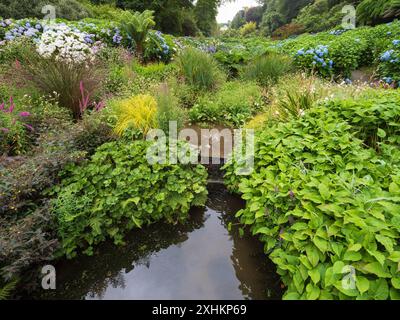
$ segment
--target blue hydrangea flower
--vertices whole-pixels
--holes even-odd
[[[400,44],[400,40],[393,40],[392,44],[393,42],[393,46],[394,44],[396,46]]]
[[[393,79],[390,77],[384,77],[383,79],[386,83],[390,85],[391,83],[392,85]]]
[[[391,60],[391,55],[393,54],[394,50],[387,50],[389,51],[384,52],[381,57],[380,60],[384,62],[386,62],[390,60]]]

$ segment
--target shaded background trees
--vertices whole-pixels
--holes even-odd
[[[47,4],[53,4],[57,11],[57,17],[72,20],[77,20],[87,17],[97,17],[111,19],[118,18],[121,9],[136,11],[153,10],[155,16],[156,28],[162,32],[177,35],[193,36],[200,34],[207,36],[217,34],[218,28],[216,18],[219,6],[224,2],[236,0],[83,0],[2,0],[0,4],[0,17],[7,18],[44,17],[40,9]],[[343,17],[342,8],[349,3],[357,8],[357,25],[367,24],[372,25],[391,21],[400,15],[400,0],[258,0],[258,6],[244,8],[237,13],[230,23],[231,29],[239,29],[247,23],[255,22],[261,34],[265,36],[283,35],[288,36],[304,32],[317,32],[329,29],[339,25]]]
[[[55,6],[58,18],[64,18],[70,20],[77,20],[88,17],[98,17],[102,5],[105,13],[101,14],[101,18],[113,18],[119,14],[111,11],[119,9],[136,11],[153,10],[155,16],[156,28],[166,33],[177,35],[183,35],[192,36],[201,33],[208,36],[212,34],[217,27],[216,17],[218,12],[218,7],[223,0],[118,0],[33,0],[29,1],[13,0],[2,0],[0,4],[0,17],[20,19],[30,17],[44,17],[40,10],[44,5],[51,4]]]
[[[284,34],[290,35],[304,32],[317,32],[329,29],[338,26],[341,22],[343,17],[342,8],[346,5],[354,5],[357,9],[357,25],[374,25],[391,21],[400,16],[400,0],[259,0],[260,5],[252,8],[244,8],[238,12],[231,22],[230,27],[234,29],[239,29],[246,23],[252,21],[256,22],[259,27],[261,34],[266,36]]]

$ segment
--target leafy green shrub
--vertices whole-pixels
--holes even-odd
[[[148,62],[149,61],[161,61],[165,63],[170,62],[175,52],[175,47],[172,36],[162,34],[160,31],[150,31],[147,36],[145,42],[144,60]]]
[[[398,267],[400,260],[400,247],[398,243],[400,221],[398,215],[400,211],[400,177],[399,148],[380,142],[380,154],[371,148],[365,148],[364,142],[354,135],[365,136],[358,131],[364,124],[372,130],[374,119],[395,126],[396,115],[391,101],[380,114],[379,108],[388,102],[387,96],[369,104],[367,99],[363,104],[340,101],[313,109],[300,118],[286,123],[278,123],[267,128],[257,137],[255,171],[249,177],[239,177],[234,173],[242,165],[232,160],[227,166],[226,180],[232,191],[239,190],[247,203],[246,208],[237,214],[243,224],[249,225],[265,244],[265,251],[277,266],[278,271],[287,287],[285,299],[400,299],[400,277]],[[385,136],[377,124],[374,129],[381,136]],[[386,140],[392,140],[389,135]]]
[[[205,122],[228,125],[229,126],[240,127],[255,114],[262,109],[263,104],[263,100],[261,88],[254,83],[248,82],[227,82],[220,90],[215,93],[206,95],[200,98],[198,102],[189,112],[190,120],[193,122]]]
[[[32,42],[28,39],[24,38],[20,38],[13,41],[9,41],[0,47],[0,64],[9,65],[13,64],[16,60],[23,61],[24,57],[30,54],[34,48]]]
[[[202,93],[197,90],[192,86],[178,79],[174,78],[168,78],[167,82],[169,87],[173,93],[177,98],[179,102],[179,104],[182,108],[189,109],[191,108],[195,105],[202,94]]]
[[[264,56],[257,58],[242,69],[242,78],[249,81],[257,81],[260,85],[265,86],[269,86],[275,84],[281,76],[289,72],[292,67],[290,58],[285,56],[280,55],[273,53],[271,53]]]
[[[212,90],[216,88],[220,85],[223,80],[223,76],[217,65],[216,61],[209,55],[203,52],[196,49],[191,48],[187,48],[179,54],[177,61],[180,73],[184,78],[186,83],[190,85],[199,90]]]
[[[54,207],[54,214],[58,217],[59,233],[64,251],[68,257],[73,257],[79,249],[83,249],[85,253],[91,254],[94,245],[110,237],[118,244],[123,242],[123,236],[127,231],[165,218],[171,222],[185,219],[191,206],[204,205],[207,193],[205,188],[207,173],[203,166],[198,166],[171,164],[149,164],[146,157],[146,152],[151,143],[142,141],[137,141],[129,144],[115,143],[109,143],[102,146],[85,166],[70,166],[64,174],[66,178],[62,181],[61,185],[55,189],[57,197],[53,203]]]
[[[370,54],[368,52],[370,44],[368,42],[364,37],[358,36],[356,34],[348,33],[347,32],[342,35],[338,37],[336,41],[333,41],[329,48],[331,52],[331,56],[333,63],[333,67],[335,75],[341,75],[345,77],[351,77],[351,72],[365,65],[369,65],[372,63]]]
[[[327,107],[333,111],[339,114],[340,118],[346,120],[351,126],[353,132],[368,146],[375,149],[379,152],[382,144],[400,147],[400,131],[399,127],[400,115],[400,93],[396,90],[381,90],[371,89],[366,91],[356,100],[351,99],[345,100],[334,100],[327,103]]]

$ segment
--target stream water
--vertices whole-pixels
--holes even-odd
[[[238,198],[229,194],[221,185],[209,185],[209,197],[206,207],[193,209],[187,222],[183,224],[173,226],[163,223],[158,223],[133,232],[127,237],[125,246],[115,246],[111,243],[100,244],[93,257],[81,256],[73,260],[60,261],[56,266],[57,274],[57,289],[53,291],[37,291],[33,297],[44,299],[198,299],[280,299],[282,295],[279,278],[273,265],[264,254],[262,244],[247,232],[241,237],[234,215],[245,204]],[[233,227],[228,231],[230,222]]]

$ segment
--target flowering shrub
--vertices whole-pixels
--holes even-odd
[[[26,150],[29,144],[29,142],[26,134],[28,130],[33,132],[33,127],[25,123],[25,118],[29,117],[30,113],[25,111],[21,112],[16,111],[14,102],[12,97],[10,97],[9,107],[6,106],[5,102],[0,104],[0,155],[4,153],[11,155],[20,154]]]
[[[127,45],[127,36],[124,31],[120,29],[117,23],[103,20],[95,19],[85,19],[73,24],[73,26],[82,32],[87,33],[86,41],[91,44],[97,41],[100,41],[110,46],[114,46]]]
[[[68,26],[64,24],[58,24],[56,25],[52,25],[45,27],[45,30],[38,44],[38,51],[40,55],[46,58],[54,58],[57,60],[68,63],[81,63],[93,58],[93,53],[88,41],[93,41],[90,36],[77,30],[73,30]]]
[[[6,20],[0,20],[0,36],[3,36],[4,40],[9,41],[14,40],[21,37],[26,37],[34,39],[38,39],[43,31],[43,27],[41,23],[37,20],[28,20],[26,19],[13,22],[10,18]]]
[[[144,61],[154,61],[158,60],[166,63],[171,60],[173,55],[176,51],[174,43],[171,38],[163,34],[159,31],[150,31],[145,42]]]
[[[394,85],[398,86],[400,81],[400,40],[395,39],[392,43],[388,50],[383,53],[380,57],[380,61],[378,69],[379,73],[383,78],[386,83],[390,85],[394,84]]]
[[[296,65],[303,69],[315,71],[321,75],[327,77],[332,76],[333,72],[333,67],[334,61],[330,58],[328,46],[319,45],[315,48],[312,48],[307,50],[303,49],[298,50],[296,54],[294,60]]]

